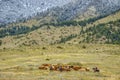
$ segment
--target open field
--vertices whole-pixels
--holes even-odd
[[[102,44],[81,44],[77,45],[69,44],[60,44],[58,45],[51,45],[39,46],[27,47],[23,47],[12,49],[4,49],[0,50],[0,80],[120,80],[120,45]],[[38,68],[41,64],[45,64],[44,63],[56,64],[60,63],[64,64],[68,64],[79,65],[83,67],[87,67],[91,69],[90,70],[89,72],[81,71],[60,72],[58,71],[40,70]],[[92,69],[92,68],[96,66],[100,69],[100,72],[98,73],[93,72]]]

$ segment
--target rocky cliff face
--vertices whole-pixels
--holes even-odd
[[[61,6],[66,4],[70,2],[72,0],[0,0],[0,23],[4,22],[6,23],[15,21],[19,18],[21,18],[31,16],[39,12],[41,12],[47,10],[49,8],[51,8],[57,6]]]
[[[54,7],[55,8],[50,10],[46,13],[49,14],[54,17],[54,15],[56,15],[58,20],[60,21],[64,20],[68,20],[72,19],[77,16],[79,15],[83,15],[84,13],[88,11],[88,15],[103,15],[110,14],[110,13],[115,11],[119,9],[120,9],[120,0],[73,0],[75,1],[71,0],[0,0],[0,24],[5,23],[13,22],[17,20],[17,19],[26,18],[29,16],[33,16],[38,13],[40,12],[44,12],[45,10],[45,13],[47,9],[52,8]],[[52,14],[49,13],[53,12],[52,13]]]
[[[83,15],[87,13],[87,17],[89,14],[89,16],[96,15],[96,16],[101,15],[105,15],[110,14],[115,11],[120,9],[120,0],[78,0],[74,2],[72,2],[62,7],[60,11],[59,9],[59,14],[58,12],[55,13],[54,11],[55,15],[56,13],[59,15],[57,15],[59,20],[61,21],[65,20],[69,20],[81,15]],[[56,7],[56,11],[58,11],[57,9]]]

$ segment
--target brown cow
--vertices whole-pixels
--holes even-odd
[[[64,68],[65,71],[71,71],[71,69],[69,68]]]
[[[78,66],[74,66],[70,68],[74,69],[73,70],[77,71],[81,69],[83,67]]]
[[[90,71],[90,69],[85,67],[83,67],[79,70],[82,71]]]
[[[43,70],[47,70],[48,68],[44,66],[40,66],[39,69]]]
[[[50,64],[42,64],[42,66],[50,67],[52,65]]]
[[[59,68],[58,68],[60,72],[65,71],[70,71],[72,70],[68,67],[64,66],[59,66]]]
[[[90,69],[89,68],[85,68],[86,71],[90,71]]]
[[[96,72],[100,72],[100,70],[96,67],[92,69],[94,70],[92,71]]]
[[[57,71],[58,69],[58,68],[53,66],[52,64],[49,68],[50,71]]]

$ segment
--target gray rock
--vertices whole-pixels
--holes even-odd
[[[82,15],[86,12],[88,11],[90,12],[89,15],[90,15],[94,14],[91,12],[93,12],[98,15],[103,15],[110,14],[110,13],[120,9],[120,0],[0,0],[0,24],[12,22],[16,22],[16,20],[24,18],[28,18],[30,16],[34,16],[38,13],[44,12],[47,15],[55,17],[56,16],[58,20],[58,21],[69,20],[74,18],[78,16],[78,15]]]
[[[78,16],[82,15],[86,12],[89,11],[89,12],[88,16],[89,15],[93,15],[91,14],[95,15],[93,14],[100,15],[106,15],[110,14],[115,11],[120,9],[120,0],[76,0],[78,1],[74,2],[68,4],[64,6],[63,6],[61,10],[59,9],[59,14],[58,16],[57,14],[59,21],[68,20],[72,19]],[[56,7],[56,11],[58,11],[57,9]],[[94,13],[89,13],[92,12]],[[55,12],[57,13],[58,13],[58,12]]]
[[[49,8],[51,8],[57,6],[61,6],[66,4],[70,2],[72,0],[0,0],[0,23],[4,23],[13,22],[20,18],[27,18],[29,16],[34,16],[35,13],[36,15],[36,13],[44,11],[48,9]]]

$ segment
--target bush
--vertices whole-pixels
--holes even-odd
[[[0,47],[2,44],[2,40],[0,40]]]
[[[84,49],[86,49],[86,46],[84,45],[81,47]]]
[[[50,59],[48,58],[44,59],[47,61],[50,61]]]
[[[44,50],[48,48],[44,47],[42,49]]]
[[[59,46],[56,47],[59,49],[63,49],[63,47]]]
[[[65,43],[65,42],[70,40],[78,36],[75,34],[70,34],[72,35],[62,38],[61,39],[59,42],[60,43]]]

